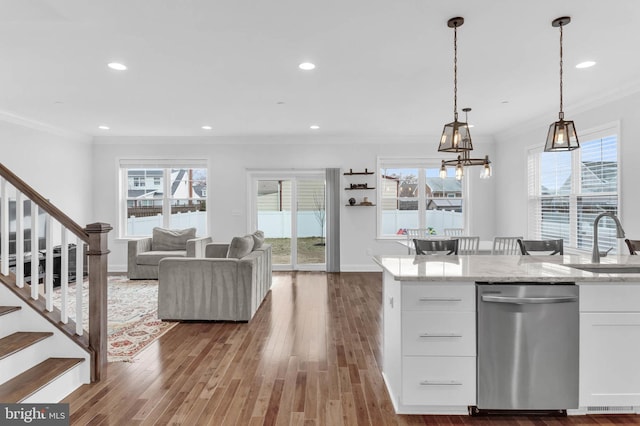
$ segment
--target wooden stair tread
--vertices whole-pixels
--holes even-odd
[[[0,339],[0,360],[44,339],[53,335],[53,332],[17,332]]]
[[[42,388],[56,378],[85,360],[82,358],[49,358],[44,361],[6,382],[0,386],[0,400],[4,403],[18,403]]]
[[[16,311],[20,310],[22,308],[19,306],[0,306],[0,316]]]

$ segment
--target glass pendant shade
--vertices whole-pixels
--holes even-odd
[[[483,179],[487,179],[491,177],[492,175],[492,170],[489,159],[487,154],[484,162],[483,167],[480,174],[480,178]]]
[[[447,172],[444,159],[442,162],[441,167],[439,171],[439,176],[441,179],[445,179],[447,176]]]
[[[466,122],[459,122],[456,117],[455,121],[447,124],[445,124],[439,146],[437,151],[444,152],[460,152],[473,150],[472,142],[468,125]]]
[[[548,134],[544,150],[546,152],[571,151],[580,147],[574,123],[573,121],[564,121],[562,118],[550,125]]]
[[[455,168],[455,176],[456,180],[462,180],[462,179],[464,176],[464,169],[460,161],[459,160]]]

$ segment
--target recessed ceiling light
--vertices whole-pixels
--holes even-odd
[[[581,69],[588,68],[593,66],[597,63],[594,61],[585,61],[576,65],[576,68]]]
[[[311,124],[310,129],[315,130],[319,129],[320,127],[317,125],[312,125]]]
[[[127,66],[121,63],[113,62],[108,64],[108,67],[114,70],[121,71],[127,70]]]
[[[316,68],[315,64],[307,62],[303,63],[302,62],[299,66],[300,69],[305,70],[312,70]]]
[[[110,130],[110,127],[105,125],[101,125],[97,127],[100,129],[103,130]]]
[[[500,102],[503,104],[507,104],[510,102],[508,100],[504,100]]]
[[[205,126],[200,127],[204,130],[212,130],[212,126],[204,125]]]

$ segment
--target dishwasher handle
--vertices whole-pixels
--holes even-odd
[[[562,303],[576,302],[579,298],[576,296],[566,296],[544,297],[516,297],[492,295],[482,295],[481,298],[483,302],[503,303],[512,304],[539,304]]]

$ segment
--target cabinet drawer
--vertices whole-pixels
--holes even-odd
[[[476,405],[476,357],[403,357],[403,369],[402,402],[407,405]]]
[[[608,284],[588,284],[580,285],[580,312],[640,312],[640,285],[634,284]]]
[[[402,288],[402,302],[403,310],[407,311],[416,310],[439,311],[471,311],[475,312],[475,285],[466,283],[464,284],[438,285],[420,284],[404,284]]]
[[[402,313],[402,331],[403,355],[465,356],[476,356],[476,339],[475,312],[431,312],[409,311]]]

